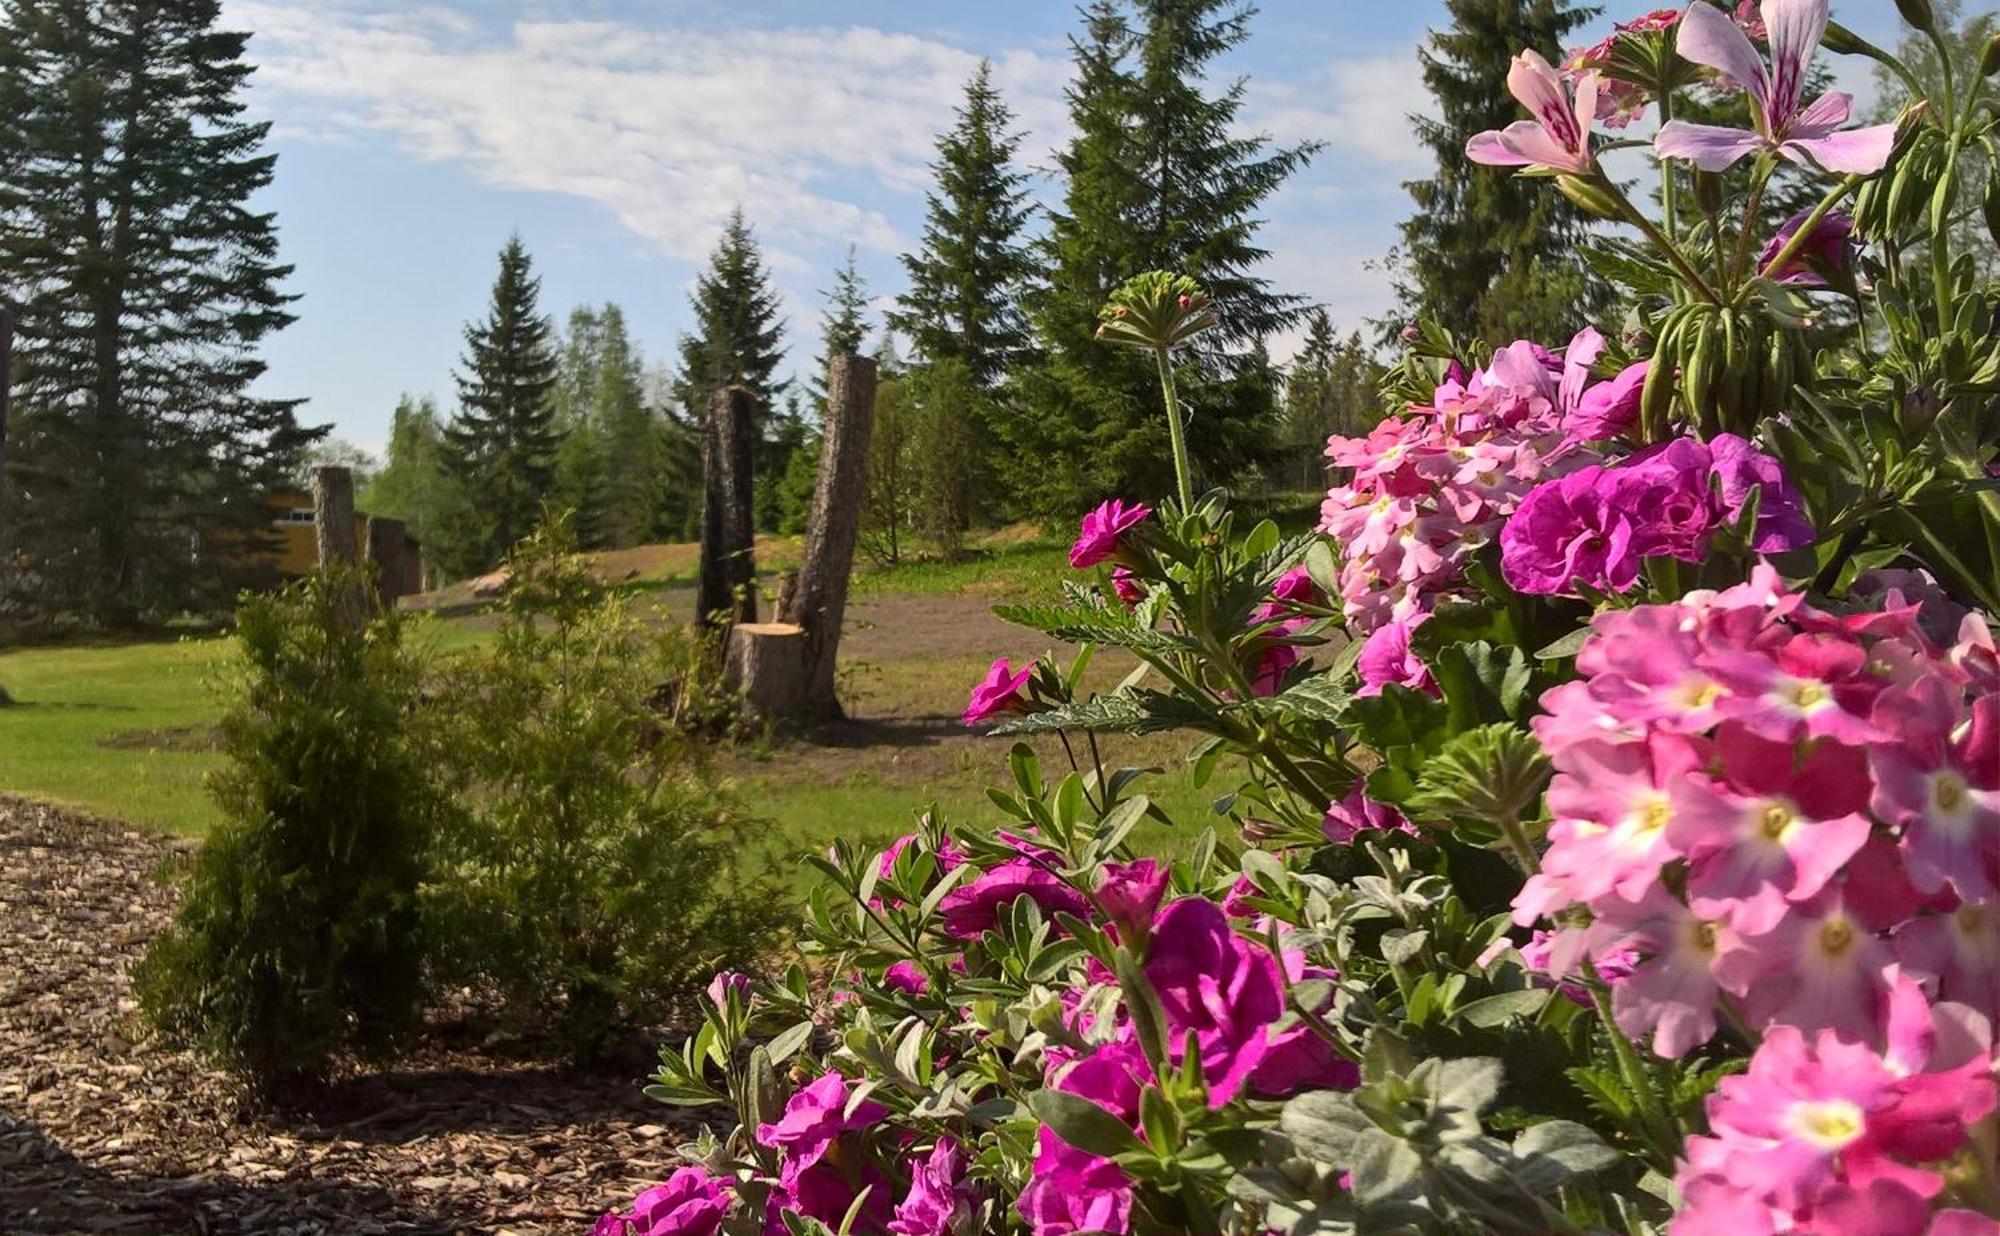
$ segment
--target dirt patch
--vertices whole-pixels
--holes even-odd
[[[260,1108],[224,1077],[146,1039],[134,1025],[129,970],[171,914],[175,896],[155,875],[185,847],[115,825],[16,800],[0,799],[0,1095],[0,1225],[10,1235],[98,1232],[164,1234],[575,1233],[669,1169],[680,1129],[670,1111],[640,1095],[636,1066],[623,1075],[577,1074],[490,1058],[478,1052],[435,1043],[403,1060],[395,1070],[337,1082],[307,1108],[282,1113]]]
[[[849,602],[841,648],[841,656],[876,663],[905,660],[934,660],[964,656],[988,659],[1006,654],[1016,660],[1034,655],[1050,643],[1048,637],[999,619],[992,612],[993,598],[961,595],[893,594]]]

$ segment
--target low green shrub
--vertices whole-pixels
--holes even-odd
[[[579,1059],[598,1054],[622,1029],[667,1019],[718,965],[747,963],[775,937],[774,895],[751,862],[757,823],[736,809],[705,772],[693,733],[712,724],[717,710],[714,657],[684,626],[646,624],[575,557],[567,519],[558,519],[516,548],[495,642],[455,659],[438,686],[440,762],[449,764],[464,811],[446,836],[443,874],[431,900],[441,979],[493,993],[503,1021],[517,1034],[554,1040]]]
[[[420,1016],[424,994],[418,894],[441,803],[408,724],[418,699],[422,672],[402,645],[400,622],[393,614],[377,616],[357,632],[342,619],[343,600],[358,583],[350,571],[313,577],[273,595],[246,597],[238,614],[241,665],[221,731],[228,763],[210,785],[225,818],[196,857],[177,919],[152,947],[134,978],[143,1014],[165,1035],[269,1087],[318,1078],[338,1055],[380,1056],[393,1048]]]

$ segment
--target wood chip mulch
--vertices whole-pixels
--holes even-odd
[[[158,876],[177,843],[40,805],[0,797],[0,1234],[251,1234],[262,1236],[395,1233],[586,1233],[597,1214],[627,1201],[676,1163],[672,1147],[690,1128],[641,1094],[637,1066],[609,1075],[578,1075],[433,1043],[384,1071],[335,1082],[303,1110],[278,1111],[255,1103],[225,1077],[147,1039],[136,1023],[129,971],[172,913],[175,894]]]

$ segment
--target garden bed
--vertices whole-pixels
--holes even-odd
[[[547,1233],[584,1231],[597,1214],[664,1174],[677,1133],[672,1112],[640,1095],[637,1065],[583,1075],[514,1062],[450,1042],[447,1032],[391,1069],[340,1080],[303,1107],[281,1111],[259,1106],[225,1077],[145,1039],[135,1023],[128,976],[147,943],[169,918],[176,895],[156,877],[184,844],[21,800],[0,798],[0,1156],[0,1211],[8,1233],[342,1233],[437,1232]]]

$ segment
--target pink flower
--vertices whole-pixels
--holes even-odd
[[[1502,570],[1509,584],[1521,592],[1542,595],[1570,593],[1581,584],[1602,592],[1624,592],[1638,581],[1640,558],[1633,545],[1637,534],[1629,513],[1621,507],[1612,470],[1595,465],[1538,487],[1527,496],[1501,530]]]
[[[783,1115],[777,1122],[760,1124],[755,1132],[758,1144],[784,1152],[783,1178],[789,1182],[818,1163],[842,1135],[876,1125],[888,1115],[887,1109],[871,1101],[863,1101],[849,1113],[847,1079],[831,1070],[790,1097]]]
[[[1111,582],[1113,590],[1120,601],[1129,607],[1138,605],[1146,597],[1146,590],[1138,581],[1136,575],[1123,565],[1117,565],[1112,569]]]
[[[1016,673],[1012,671],[1005,657],[993,662],[986,678],[972,688],[963,717],[964,725],[973,726],[1004,713],[1025,711],[1027,706],[1020,693],[1033,676],[1032,664]]]
[[[1853,109],[1850,95],[1832,91],[1806,104],[1802,101],[1810,64],[1828,22],[1828,0],[1764,0],[1760,10],[1769,34],[1771,57],[1768,65],[1743,30],[1720,11],[1698,0],[1688,10],[1680,26],[1676,49],[1683,58],[1713,69],[1751,96],[1753,131],[1673,120],[1661,127],[1654,145],[1662,158],[1686,158],[1706,172],[1721,172],[1752,152],[1769,151],[1795,163],[1837,173],[1870,174],[1883,168],[1894,144],[1895,123],[1842,131]]]
[[[748,1003],[753,981],[741,972],[726,970],[717,973],[709,985],[706,993],[711,1002],[719,1009],[726,1008],[731,996],[735,996],[740,1001]]]
[[[1876,699],[1870,720],[1884,733],[1898,735],[1900,742],[1872,744],[1868,752],[1875,781],[1874,810],[1883,820],[1903,827],[1902,843],[1911,878],[1919,889],[1932,893],[1949,882],[1959,896],[1981,901],[1996,895],[1995,869],[2000,869],[2000,697],[1985,693],[1966,706],[1962,693],[1940,676],[1929,676],[1902,687],[1891,687]]]
[[[1650,361],[1641,361],[1623,368],[1610,380],[1597,383],[1583,391],[1573,409],[1563,418],[1565,436],[1572,442],[1591,442],[1614,438],[1625,434],[1636,422],[1645,379],[1650,369]]]
[[[716,1236],[732,1201],[732,1183],[693,1165],[676,1170],[666,1182],[639,1193],[629,1214],[607,1214],[599,1220],[593,1236]]]
[[[856,1232],[880,1232],[886,1228],[893,1215],[889,1180],[872,1163],[864,1162],[852,1170],[837,1169],[830,1163],[821,1163],[801,1172],[789,1173],[770,1194],[764,1229],[765,1236],[785,1236],[790,1230],[781,1216],[786,1209],[819,1221],[831,1228],[838,1228],[864,1189],[868,1191],[852,1230]]]
[[[1870,790],[1865,758],[1858,748],[1824,743],[1801,755],[1791,745],[1763,739],[1735,725],[1722,726],[1715,745],[1723,771],[1722,785],[1688,780],[1666,831],[1667,841],[1692,860],[1688,890],[1690,907],[1705,918],[1726,917],[1737,931],[1753,935],[1773,929],[1792,904],[1814,897],[1866,842],[1872,825],[1864,814]]]
[[[1419,615],[1408,620],[1391,622],[1377,628],[1366,637],[1356,661],[1356,669],[1362,685],[1359,696],[1379,695],[1384,686],[1392,683],[1437,695],[1438,690],[1428,668],[1411,650],[1411,636],[1427,615]]]
[[[1928,983],[1940,998],[1971,1007],[1990,1019],[2000,1021],[2000,901],[1964,904],[1945,913],[1914,917],[1896,928],[1893,938],[1894,953],[1901,970]]]
[[[947,1236],[970,1218],[970,1192],[963,1179],[966,1167],[966,1155],[953,1138],[945,1137],[938,1140],[927,1159],[913,1168],[910,1189],[896,1209],[888,1230],[896,1236]]]
[[[1830,893],[1787,914],[1769,933],[1741,938],[1742,949],[1717,961],[1717,980],[1724,989],[1742,998],[1745,1017],[1754,1029],[1781,1024],[1807,1031],[1827,1030],[1850,1042],[1873,1042],[1886,1021],[1893,969],[1890,950],[1836,894]]]
[[[1417,835],[1415,827],[1395,808],[1376,802],[1368,797],[1362,784],[1358,781],[1343,799],[1330,803],[1323,817],[1322,831],[1329,842],[1335,844],[1351,844],[1361,833],[1373,830],[1396,831]]]
[[[1284,985],[1275,958],[1235,933],[1223,909],[1205,898],[1186,898],[1170,903],[1153,925],[1144,967],[1167,1015],[1169,1051],[1179,1053],[1190,1030],[1195,1034],[1209,1088],[1210,1106],[1221,1107],[1233,1098],[1270,1049],[1269,1026],[1285,1013]]]
[[[1655,734],[1648,742],[1620,744],[1585,742],[1563,749],[1553,758],[1558,771],[1548,788],[1547,803],[1553,819],[1541,873],[1531,879],[1517,900],[1516,920],[1524,923],[1577,902],[1592,903],[1612,894],[1634,901],[1656,882],[1663,864],[1688,852],[1672,840],[1672,830],[1689,797],[1689,774],[1699,767],[1703,753],[1693,743],[1670,734]]]
[[[1122,535],[1149,515],[1151,510],[1143,505],[1128,506],[1119,498],[1104,502],[1083,518],[1080,535],[1070,551],[1069,562],[1074,569],[1085,569],[1118,555]]]
[[[1845,1043],[1825,1033],[1810,1042],[1795,1026],[1776,1026],[1768,1032],[1743,1075],[1724,1078],[1707,1104],[1712,1136],[1690,1138],[1677,1183],[1690,1204],[1671,1229],[1675,1236],[1720,1230],[1728,1215],[1751,1223],[1750,1231],[1813,1231],[1831,1236],[1922,1236],[1928,1205],[1945,1185],[1933,1166],[1966,1144],[1968,1128],[1995,1110],[1995,1090],[1985,1052],[1957,1066],[1928,1072],[1930,1050],[1921,1046],[1903,1059],[1886,1059],[1867,1046]],[[1913,1011],[1928,1014],[1917,996]]]
[[[975,939],[995,925],[999,915],[1021,897],[1029,897],[1047,914],[1063,911],[1082,917],[1087,913],[1087,903],[1081,894],[1032,859],[1022,858],[1003,862],[946,895],[940,905],[940,915],[945,932],[958,939]]]
[[[1147,857],[1130,863],[1107,863],[1102,868],[1095,896],[1112,926],[1117,928],[1121,940],[1130,943],[1140,940],[1153,920],[1168,888],[1170,873],[1166,865]]]
[[[1726,924],[1700,919],[1664,889],[1655,888],[1637,901],[1606,900],[1597,904],[1602,930],[1621,946],[1636,949],[1640,959],[1613,987],[1613,1016],[1620,1030],[1632,1039],[1650,1039],[1652,1050],[1663,1058],[1677,1058],[1712,1038],[1716,1029],[1716,1005],[1720,994],[1714,972],[1718,960],[1731,956],[1739,945]]]
[[[887,988],[913,995],[923,995],[929,990],[929,979],[914,961],[904,960],[893,964],[884,972],[883,985]]]
[[[1852,218],[1838,211],[1828,212],[1818,221],[1802,246],[1780,270],[1771,268],[1779,254],[1808,218],[1811,212],[1802,210],[1791,216],[1769,240],[1758,258],[1758,266],[1764,276],[1779,283],[1820,289],[1832,283],[1843,286],[1852,284],[1856,253],[1852,235],[1854,224]]]
[[[1017,1199],[1017,1208],[1036,1236],[1069,1236],[1073,1233],[1129,1233],[1133,1200],[1132,1183],[1116,1163],[1068,1145],[1046,1125],[1038,1133],[1038,1149],[1030,1179]],[[1055,1088],[1088,1099],[1131,1126],[1137,1126],[1140,1092],[1151,1074],[1135,1041],[1127,1033],[1067,1067],[1055,1081]]]
[[[1581,74],[1571,87],[1539,53],[1529,48],[1515,57],[1507,79],[1509,90],[1535,119],[1515,122],[1503,130],[1482,132],[1467,141],[1466,156],[1474,162],[1489,165],[1542,167],[1575,174],[1587,174],[1595,165],[1588,138],[1596,113],[1600,76],[1593,71]]]

